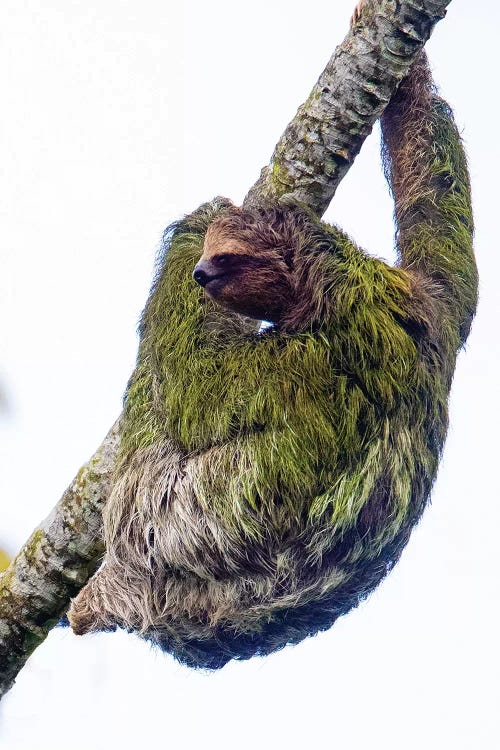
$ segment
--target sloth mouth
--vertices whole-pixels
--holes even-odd
[[[224,277],[227,276],[227,273],[222,273],[214,276],[211,276],[207,281],[205,285],[205,288],[211,284],[215,281],[219,280]]]
[[[209,294],[212,294],[222,289],[222,288],[227,282],[228,278],[230,274],[226,272],[213,276],[205,283],[204,288]]]

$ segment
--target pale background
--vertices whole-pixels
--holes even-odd
[[[55,502],[119,413],[122,393],[136,356],[136,323],[148,290],[155,250],[165,224],[219,193],[239,203],[270,155],[276,141],[346,31],[354,0],[260,1],[245,4],[221,0],[175,3],[153,1],[4,0],[0,11],[1,181],[0,378],[10,409],[1,416],[0,544],[13,554]],[[396,570],[370,599],[324,634],[266,659],[231,665],[214,675],[194,673],[125,634],[77,638],[67,630],[55,630],[33,656],[0,706],[0,749],[5,750],[163,747],[225,749],[326,747],[347,750],[488,750],[499,747],[498,560],[499,491],[498,482],[499,364],[498,155],[498,5],[455,0],[428,46],[437,79],[453,106],[467,145],[473,181],[482,302],[466,352],[461,354],[451,401],[451,427],[445,455],[431,505]],[[339,223],[370,251],[391,258],[392,206],[379,168],[377,131],[339,190],[326,218]]]

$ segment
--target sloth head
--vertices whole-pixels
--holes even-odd
[[[269,208],[258,208],[247,210],[231,207],[211,223],[206,232],[202,255],[193,272],[193,277],[205,290],[208,296],[224,307],[249,317],[269,321],[279,325],[303,302],[305,258],[315,256],[314,248],[316,226],[309,215],[302,209],[284,206]]]

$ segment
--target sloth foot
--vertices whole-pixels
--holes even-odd
[[[103,631],[112,631],[116,629],[116,624],[111,622],[109,618],[109,613],[100,610],[99,605],[99,600],[95,597],[90,583],[79,592],[76,598],[72,600],[67,616],[70,625],[73,631],[77,635],[83,635],[90,632]]]

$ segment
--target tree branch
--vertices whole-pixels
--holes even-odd
[[[362,143],[439,19],[443,17],[450,0],[367,0],[362,16],[334,54],[306,102],[289,125],[276,148],[271,161],[247,196],[246,203],[254,203],[264,198],[274,199],[289,196],[308,204],[319,216],[325,211],[339,183],[351,165]],[[103,549],[101,538],[101,512],[110,488],[113,466],[119,443],[118,421],[89,462],[84,466],[47,519],[36,529],[7,570],[0,577],[0,696],[11,687],[17,674],[31,654],[66,610],[71,597],[75,595],[97,568]]]
[[[110,488],[113,467],[119,443],[119,421],[117,421],[91,459],[79,472],[51,513],[32,534],[6,571],[0,575],[0,696],[11,687],[17,674],[33,651],[46,637],[49,631],[66,612],[70,598],[74,596],[95,571],[104,550],[101,535],[101,513]]]
[[[269,165],[263,168],[259,179],[247,194],[244,203],[248,205],[257,203],[264,198],[275,200],[285,197],[306,204],[320,217],[325,212],[340,182],[352,164],[362,145],[418,53],[428,39],[435,24],[444,17],[449,0],[412,0],[400,2],[393,0],[365,0],[360,18],[334,53],[306,101],[300,108],[278,142]]]

